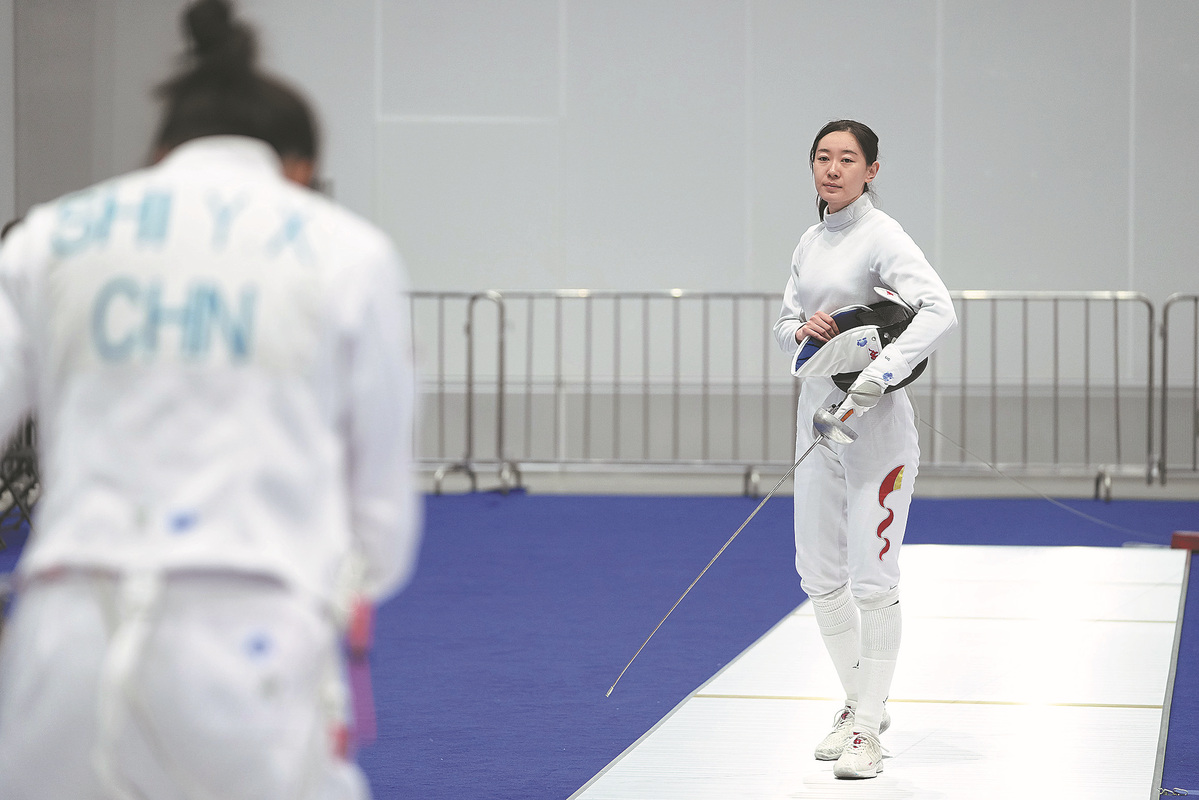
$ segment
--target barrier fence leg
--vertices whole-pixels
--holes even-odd
[[[1097,500],[1101,499],[1101,491],[1103,501],[1110,504],[1112,497],[1112,478],[1110,472],[1105,468],[1101,468],[1095,479],[1095,488],[1094,499]]]

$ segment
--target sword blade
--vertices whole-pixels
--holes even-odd
[[[794,472],[803,461],[826,437],[822,434],[817,437],[809,448],[803,453],[769,493],[762,500],[754,510],[718,551],[682,594],[634,654],[607,692],[605,697],[610,697],[613,691],[625,673],[656,633],[691,590],[720,556],[738,536],[771,497]]]

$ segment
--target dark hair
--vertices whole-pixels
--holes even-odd
[[[813,167],[819,142],[828,134],[834,132],[847,132],[854,136],[863,152],[863,156],[867,164],[872,164],[878,160],[878,149],[879,141],[877,136],[869,127],[862,123],[854,120],[843,119],[831,121],[821,128],[814,140],[809,155],[809,165]],[[818,210],[821,221],[823,220],[828,202],[818,197]],[[868,182],[863,188],[863,193],[874,193]]]
[[[251,27],[233,18],[232,8],[228,0],[198,0],[185,9],[183,24],[189,47],[182,70],[157,88],[156,93],[164,103],[164,114],[153,146],[163,152],[195,138],[214,135],[242,135],[259,139],[270,145],[282,157],[295,157],[315,161],[317,154],[317,135],[314,115],[300,93],[283,82],[256,69],[257,48],[256,37]]]
[[[18,224],[22,222],[23,217],[17,217],[5,223],[0,231],[0,241],[3,241]]]

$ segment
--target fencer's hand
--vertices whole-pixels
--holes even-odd
[[[847,393],[849,398],[859,410],[859,413],[863,413],[877,404],[885,391],[884,384],[863,374],[859,376],[849,388]]]
[[[840,332],[836,323],[832,316],[824,312],[815,312],[795,334],[796,342],[801,342],[807,336],[821,342],[826,342]]]

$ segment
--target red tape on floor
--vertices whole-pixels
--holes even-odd
[[[1186,549],[1194,551],[1199,550],[1199,532],[1195,531],[1177,531],[1172,534],[1171,547],[1177,549]]]

